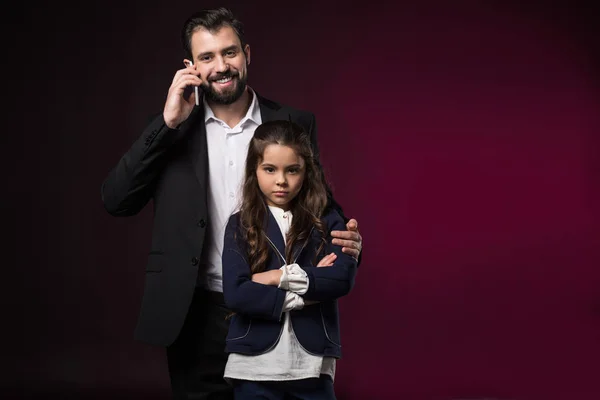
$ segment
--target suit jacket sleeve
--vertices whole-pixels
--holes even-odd
[[[226,306],[233,311],[247,316],[263,318],[276,321],[280,320],[286,294],[286,291],[273,286],[260,284],[252,281],[251,276],[251,270],[245,256],[245,251],[239,246],[240,240],[236,240],[235,233],[239,231],[237,227],[237,214],[230,218],[226,228],[222,258],[223,274],[223,293]]]
[[[113,216],[128,216],[137,214],[151,199],[157,178],[167,162],[167,152],[171,145],[183,135],[179,130],[169,128],[165,123],[161,113],[147,126],[140,137],[135,141],[130,149],[110,172],[103,184],[101,189],[102,199],[105,209]]]
[[[331,267],[307,267],[303,268],[306,272],[308,276],[309,286],[307,292],[302,296],[306,300],[326,301],[335,299],[347,295],[353,288],[357,271],[357,260],[350,256],[342,252],[342,247],[331,244],[332,238],[329,234],[324,254],[334,253],[338,256]],[[341,216],[336,211],[332,210],[324,219],[328,226],[328,231],[335,230],[346,230],[345,223]]]

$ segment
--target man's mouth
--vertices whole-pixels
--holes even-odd
[[[234,78],[231,76],[227,77],[214,81],[220,84],[223,84],[228,82],[232,80]]]
[[[225,75],[221,75],[220,77],[214,79],[210,79],[211,82],[222,84],[225,84],[229,82],[238,75],[230,73],[229,73]]]

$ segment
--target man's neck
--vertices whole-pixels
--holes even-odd
[[[231,127],[235,127],[242,119],[246,114],[252,101],[252,96],[248,87],[247,87],[240,98],[233,103],[228,105],[218,104],[209,101],[208,104],[215,116],[217,118],[221,120]]]

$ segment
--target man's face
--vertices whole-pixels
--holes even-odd
[[[232,104],[242,96],[246,87],[247,79],[247,67],[250,61],[250,48],[248,44],[242,50],[240,41],[234,30],[229,26],[224,26],[217,31],[212,33],[202,28],[193,33],[191,40],[191,49],[194,63],[201,74],[200,78],[204,81],[201,86],[208,101],[220,104]]]

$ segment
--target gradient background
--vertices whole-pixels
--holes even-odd
[[[100,183],[144,128],[148,117],[161,109],[174,72],[183,66],[178,33],[186,16],[201,8],[227,5],[245,22],[252,55],[249,84],[264,96],[317,114],[323,165],[346,214],[357,219],[364,238],[364,256],[354,292],[342,301],[344,358],[338,365],[336,388],[339,399],[394,399],[425,400],[478,399],[600,399],[600,32],[597,9],[580,2],[458,1],[407,1],[392,5],[376,0],[351,6],[348,2],[302,1],[223,1],[114,1],[68,5],[57,2],[23,4],[4,13],[5,78],[2,143],[4,254],[10,254],[0,285],[3,305],[1,397],[80,398],[168,398],[169,386],[164,350],[135,342],[132,337],[142,294],[145,258],[150,245],[151,207],[132,219],[115,219],[102,210]]]

